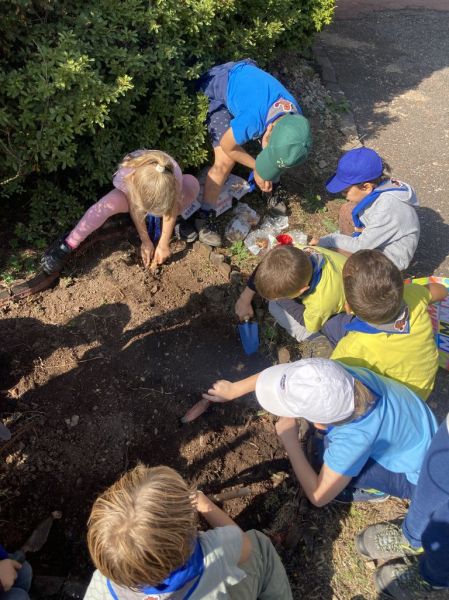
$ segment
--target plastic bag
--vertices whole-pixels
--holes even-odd
[[[244,243],[248,250],[254,255],[263,255],[269,250],[277,244],[276,239],[270,231],[258,229],[251,232],[245,239]]]
[[[274,236],[278,235],[280,233],[284,230],[288,228],[288,224],[289,224],[287,216],[280,216],[278,217],[265,217],[260,227],[261,230],[268,231]]]
[[[303,232],[299,230],[293,230],[288,232],[276,235],[276,239],[280,245],[303,245],[307,244],[307,235]]]
[[[241,216],[234,216],[229,222],[226,227],[225,234],[226,238],[231,242],[234,242],[244,240],[248,234],[251,228],[251,226],[246,219]]]
[[[247,203],[238,202],[234,210],[234,214],[241,217],[249,223],[252,227],[257,225],[260,221],[260,217],[255,210],[253,210]]]

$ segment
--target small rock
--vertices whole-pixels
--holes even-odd
[[[287,347],[281,347],[277,349],[278,363],[281,364],[285,364],[290,362],[290,353]]]
[[[224,263],[225,259],[224,255],[217,252],[211,252],[209,258],[210,262],[217,267]]]
[[[236,285],[240,285],[240,284],[242,281],[242,276],[240,272],[236,271],[231,271],[230,276],[230,280],[232,284]]]
[[[150,290],[151,295],[152,294],[155,294],[159,289],[159,287],[156,283]]]
[[[65,419],[65,423],[66,423],[68,427],[76,427],[79,423],[79,419],[81,418],[77,415],[73,415],[71,418]]]
[[[327,165],[327,162],[325,160],[321,160],[319,163],[319,167],[320,169],[324,169]]]
[[[224,262],[218,265],[218,269],[221,273],[222,275],[228,279],[229,279],[231,271],[231,266],[228,264]]]
[[[198,253],[202,256],[209,260],[209,259],[211,252],[211,247],[208,246],[198,241],[193,244],[193,250]]]

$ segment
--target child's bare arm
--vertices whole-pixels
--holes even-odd
[[[130,201],[129,206],[130,214],[137,231],[142,243],[141,252],[142,259],[145,267],[149,267],[154,254],[154,246],[148,234],[146,223],[146,214],[135,208]]]
[[[229,128],[222,137],[220,141],[220,145],[223,151],[233,160],[253,170],[256,183],[262,191],[267,192],[272,191],[272,182],[263,180],[256,171],[256,160],[240,146],[236,141],[231,127]]]
[[[255,391],[256,383],[260,373],[257,373],[245,379],[236,382],[232,382],[224,380],[220,380],[214,383],[212,387],[208,390],[207,394],[203,394],[203,398],[207,399],[214,402],[223,402],[233,400],[249,393]]]
[[[238,527],[234,520],[215,504],[202,492],[198,490],[197,495],[197,510],[206,520],[211,527],[222,527],[231,525]],[[251,551],[251,542],[247,535],[242,530],[242,549],[238,564],[244,563],[249,559]]]
[[[163,216],[161,236],[157,244],[154,254],[153,266],[159,265],[164,263],[171,255],[170,245],[170,241],[172,237],[176,221],[176,215]]]
[[[323,506],[332,500],[347,486],[351,479],[350,477],[336,473],[324,464],[319,474],[317,474],[310,464],[306,457],[298,439],[298,426],[295,418],[281,417],[276,424],[276,431],[289,457],[293,469],[297,478],[309,500],[316,506]]]
[[[430,283],[425,286],[429,289],[431,296],[431,303],[439,302],[443,300],[447,297],[448,293],[447,289],[444,285],[437,283]]]

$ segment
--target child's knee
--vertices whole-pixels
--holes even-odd
[[[341,234],[348,235],[352,235],[354,228],[352,217],[352,211],[356,204],[352,202],[347,202],[340,207],[339,216],[339,229]]]
[[[188,204],[192,203],[197,197],[199,193],[200,189],[200,185],[198,179],[192,175],[188,174],[182,175],[182,193],[183,197]]]

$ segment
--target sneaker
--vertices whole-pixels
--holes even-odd
[[[270,215],[274,217],[286,216],[288,211],[287,202],[287,197],[283,189],[278,184],[274,184],[272,192],[263,193],[267,203],[267,208]]]
[[[194,220],[195,226],[198,233],[199,241],[209,246],[218,247],[222,246],[222,238],[218,231],[218,225],[214,210],[208,211],[201,210],[196,213]]]
[[[386,501],[390,496],[390,495],[374,489],[367,489],[347,487],[334,498],[335,502],[346,504],[348,503],[361,502],[380,503]]]
[[[375,582],[377,590],[388,598],[399,600],[424,600],[449,598],[449,590],[446,588],[439,588],[431,586],[421,575],[419,571],[419,560],[416,558],[405,561],[397,561],[385,564],[376,571],[375,576]]]
[[[58,273],[61,271],[68,256],[73,250],[67,245],[63,235],[51,246],[45,252],[41,259],[40,264],[43,271],[48,274]]]
[[[174,231],[175,237],[188,243],[192,243],[196,241],[198,237],[198,234],[191,220],[187,220],[181,219],[176,223]]]
[[[386,560],[408,556],[420,555],[423,551],[422,548],[413,548],[409,543],[402,531],[401,527],[391,522],[381,523],[370,526],[356,536],[355,540],[356,548],[360,555],[364,558],[372,560],[379,559]]]

